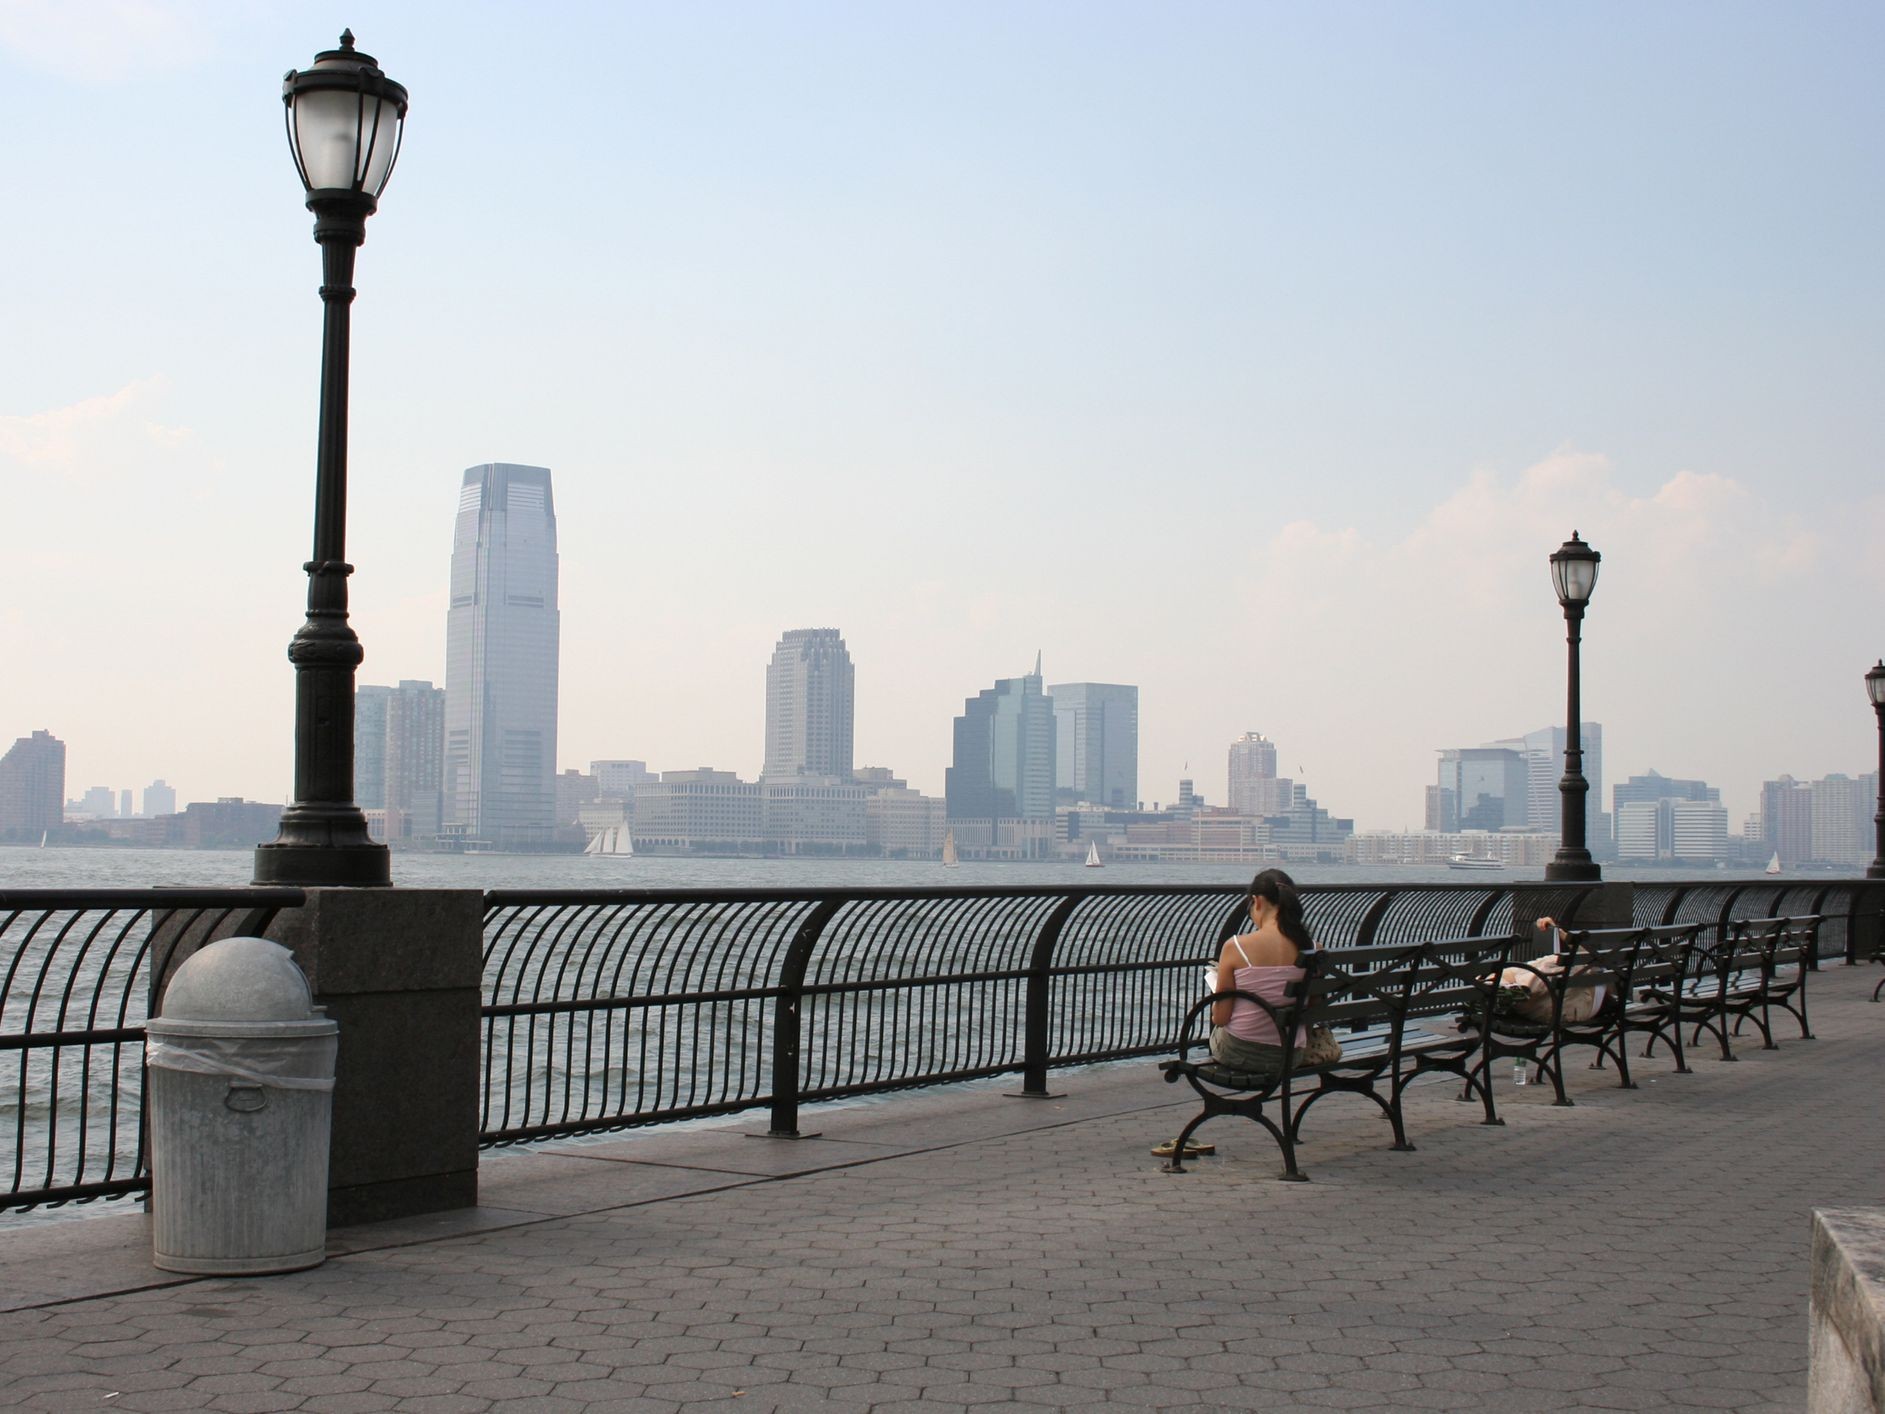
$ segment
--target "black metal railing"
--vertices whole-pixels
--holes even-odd
[[[1861,880],[1802,881],[1782,878],[1750,881],[1646,882],[1634,884],[1634,922],[1641,926],[1690,923],[1705,924],[1720,939],[1731,920],[1814,915],[1822,917],[1813,964],[1830,957],[1856,963],[1860,934],[1859,919],[1868,909],[1876,915],[1885,896],[1885,889]]]
[[[140,1194],[149,1184],[142,1119],[144,1099],[143,1043],[152,979],[163,976],[178,948],[226,934],[259,932],[278,910],[304,902],[300,889],[75,890],[0,890],[0,1210]]]
[[[1244,901],[1235,883],[1161,886],[492,892],[486,898],[482,1143],[498,1144],[765,1108],[773,1134],[797,1133],[802,1104],[956,1080],[1017,1074],[1022,1095],[1045,1096],[1051,1069],[1166,1051]],[[149,1187],[143,1132],[143,1029],[151,992],[180,948],[234,933],[261,933],[275,913],[305,901],[295,889],[0,890],[0,1210],[137,1194]],[[1306,887],[1305,908],[1317,940],[1330,948],[1512,932],[1516,906],[1574,921],[1592,886],[1479,882]],[[1635,883],[1636,922],[1642,925],[1823,914],[1820,954],[1856,960],[1858,918],[1878,914],[1885,887],[1859,880]]]
[[[1175,1044],[1176,1028],[1225,938],[1242,916],[1245,893],[1237,884],[1097,888],[1018,887],[965,889],[499,891],[486,894],[483,1143],[513,1142],[766,1107],[773,1135],[797,1134],[801,1104],[923,1085],[1019,1073],[1024,1095],[1045,1095],[1050,1068],[1157,1053]],[[1306,914],[1319,943],[1339,947],[1510,931],[1513,919],[1513,885],[1338,885],[1304,890]],[[1534,908],[1572,918],[1590,886],[1524,886]]]

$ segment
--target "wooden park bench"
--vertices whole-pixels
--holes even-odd
[[[1607,1060],[1617,1068],[1620,1088],[1634,1088],[1627,1048],[1632,1035],[1648,1034],[1645,1056],[1659,1039],[1671,1050],[1678,1073],[1688,1073],[1679,1024],[1694,1017],[1679,1002],[1692,978],[1698,924],[1649,928],[1562,929],[1556,970],[1544,965],[1548,958],[1512,959],[1505,970],[1535,977],[1546,1004],[1542,1011],[1518,1012],[1498,998],[1492,1010],[1477,1078],[1487,1095],[1498,1062],[1510,1059],[1532,1067],[1553,1086],[1555,1106],[1574,1105],[1564,1087],[1563,1062],[1566,1052],[1581,1047],[1596,1051],[1590,1068],[1603,1069]],[[1587,1014],[1572,1020],[1573,1000],[1594,992],[1599,995]]]
[[[1176,1139],[1164,1171],[1182,1174],[1187,1143],[1201,1125],[1218,1115],[1239,1114],[1264,1128],[1280,1146],[1287,1181],[1305,1180],[1295,1156],[1309,1108],[1333,1093],[1361,1094],[1378,1106],[1393,1129],[1393,1150],[1413,1150],[1405,1131],[1402,1098],[1407,1085],[1424,1071],[1444,1069],[1468,1079],[1481,1037],[1460,1031],[1454,1019],[1461,1008],[1488,1005],[1489,989],[1470,980],[1496,969],[1512,942],[1511,938],[1455,940],[1450,946],[1463,961],[1442,961],[1440,968],[1423,967],[1422,958],[1436,955],[1436,944],[1384,945],[1303,954],[1304,975],[1281,1007],[1242,990],[1212,994],[1191,1007],[1181,1025],[1177,1058],[1159,1064],[1167,1082],[1187,1081],[1201,1100],[1201,1108]],[[1242,999],[1263,1010],[1282,1037],[1294,1038],[1320,1022],[1342,1041],[1342,1057],[1322,1064],[1303,1064],[1292,1049],[1276,1075],[1244,1074],[1223,1068],[1209,1055],[1210,1009],[1225,999]]]
[[[1803,1039],[1813,1039],[1807,1017],[1806,983],[1817,952],[1820,915],[1731,920],[1719,929],[1716,943],[1699,950],[1703,956],[1689,985],[1689,1001],[1694,1029],[1690,1044],[1696,1044],[1705,1030],[1717,1039],[1723,1061],[1735,1061],[1730,1038],[1751,1020],[1763,1038],[1763,1049],[1776,1049],[1771,1015],[1776,1008],[1794,1016]]]

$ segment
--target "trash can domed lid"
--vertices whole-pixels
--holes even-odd
[[[309,983],[288,949],[261,937],[235,937],[214,942],[193,955],[177,970],[165,993],[161,1015],[164,1020],[235,1022],[306,1021],[314,1017]]]

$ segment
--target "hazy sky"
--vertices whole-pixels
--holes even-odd
[[[857,663],[857,755],[937,792],[963,698],[1045,656],[1047,678],[1141,685],[1141,794],[1168,801],[1184,768],[1221,802],[1227,742],[1260,729],[1324,805],[1366,827],[1418,825],[1436,750],[1547,726],[1563,714],[1563,633],[1545,558],[1576,526],[1605,556],[1586,632],[1586,713],[1605,724],[1608,781],[1649,768],[1719,783],[1737,827],[1764,777],[1871,769],[1876,739],[1860,676],[1885,649],[1885,367],[1885,9],[1874,3],[809,4],[307,5],[0,0],[0,120],[10,135],[0,367],[0,739],[48,727],[68,742],[68,792],[169,778],[184,797],[284,798],[293,748],[289,638],[302,617],[313,486],[319,260],[283,136],[278,82],[348,26],[413,97],[404,153],[360,254],[354,333],[350,555],[365,682],[443,677],[447,563],[460,472],[489,459],[553,468],[562,552],[561,767],[610,756],[758,771],[766,659],[783,628],[839,626]]]

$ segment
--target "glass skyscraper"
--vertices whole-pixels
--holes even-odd
[[[1129,810],[1137,807],[1138,690],[1137,686],[1100,683],[1057,684],[1048,689],[1056,721],[1056,790],[1063,799]]]
[[[951,820],[1054,820],[1056,726],[1053,702],[1045,693],[1038,659],[1034,673],[1001,681],[965,702],[965,712],[954,720],[953,764],[945,771],[946,816]]]
[[[559,646],[558,563],[550,471],[546,468],[487,463],[464,472],[456,520],[447,629],[444,777],[444,816],[447,829],[495,848],[525,850],[549,846],[554,836]]]

